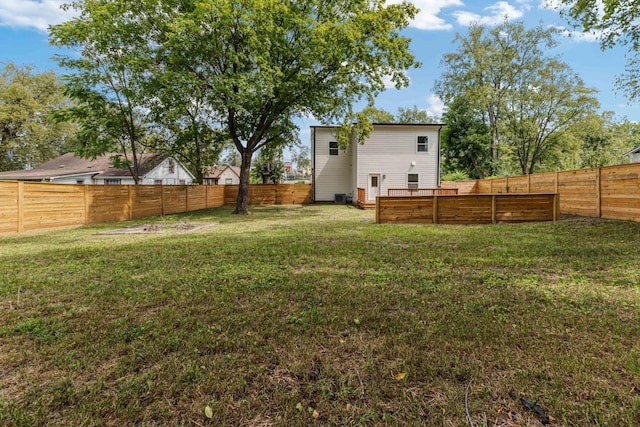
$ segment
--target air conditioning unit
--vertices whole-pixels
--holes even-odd
[[[335,194],[334,197],[335,204],[346,204],[346,194]]]

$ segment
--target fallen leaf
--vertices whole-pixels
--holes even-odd
[[[314,410],[312,414],[312,416],[315,420],[316,419],[319,417],[319,414],[317,410]]]
[[[204,413],[207,418],[212,419],[213,415],[213,411],[211,407],[208,405],[207,405],[204,410]]]
[[[395,378],[398,380],[401,380],[405,378],[406,377],[406,373],[405,372],[401,372],[397,374],[396,374]]]
[[[296,408],[298,411],[302,411],[303,410],[303,406],[302,403],[299,402],[296,406]]]

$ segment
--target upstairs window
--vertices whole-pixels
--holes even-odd
[[[418,136],[417,139],[417,152],[428,152],[428,137],[426,136]]]
[[[172,174],[175,173],[175,163],[173,159],[171,157],[168,161],[168,173]]]
[[[419,175],[417,174],[408,174],[408,183],[407,188],[410,189],[418,189],[419,187]]]
[[[336,141],[333,141],[329,142],[329,155],[332,156],[338,156],[339,152],[338,144]]]

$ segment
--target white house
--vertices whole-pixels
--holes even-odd
[[[389,189],[434,189],[439,187],[440,151],[440,134],[443,124],[374,124],[372,132],[363,145],[354,142],[344,151],[339,148],[336,138],[337,127],[325,126],[311,126],[311,144],[313,199],[317,202],[333,201],[342,202],[352,200],[365,205],[375,203],[376,196],[387,196]]]
[[[640,162],[640,147],[637,147],[624,154],[630,156],[630,163],[636,163]]]
[[[238,185],[240,181],[240,168],[234,166],[226,165],[222,165],[218,166],[208,167],[204,179],[204,183],[210,185]]]
[[[113,166],[111,158],[114,154],[108,154],[92,159],[77,157],[72,153],[68,153],[28,170],[20,170],[4,172],[0,172],[0,180],[11,180],[79,184],[134,184],[134,180],[128,168],[117,168]],[[180,162],[171,157],[161,154],[148,153],[141,155],[139,168],[140,184],[171,185],[187,185],[193,182],[194,177]]]

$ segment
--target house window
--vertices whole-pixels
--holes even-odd
[[[225,185],[232,185],[233,183],[233,179],[231,178],[226,178],[225,181]]]
[[[186,180],[182,179],[179,180],[179,185],[186,185]]]
[[[419,187],[419,178],[418,174],[408,174],[408,183],[407,188],[410,189],[418,189]]]
[[[105,179],[104,182],[105,185],[117,185],[121,184],[121,179]]]
[[[84,184],[84,180],[82,179],[77,179],[76,182],[78,184]]]
[[[161,179],[154,179],[154,185],[161,185],[163,184],[163,180]]]
[[[338,156],[339,152],[338,144],[336,141],[333,141],[329,142],[329,155],[332,156]]]
[[[170,158],[168,161],[168,173],[172,174],[175,173],[175,164],[174,160]]]
[[[417,152],[427,152],[428,150],[428,137],[426,136],[418,136],[417,139]]]

